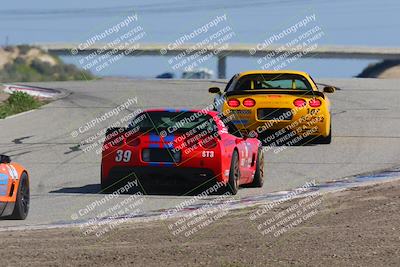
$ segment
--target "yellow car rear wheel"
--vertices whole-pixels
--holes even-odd
[[[330,123],[329,128],[329,132],[328,136],[324,137],[325,136],[319,136],[316,141],[316,143],[321,144],[330,144],[332,140],[332,127]]]

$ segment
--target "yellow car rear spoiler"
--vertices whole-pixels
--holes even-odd
[[[308,90],[264,90],[254,89],[252,90],[242,90],[226,92],[225,95],[228,96],[236,96],[252,94],[280,94],[293,95],[297,95],[302,96],[300,95],[308,96],[312,96],[321,97],[325,99],[325,95],[321,92],[320,91]]]

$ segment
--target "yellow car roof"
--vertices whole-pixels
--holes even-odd
[[[291,70],[250,70],[252,71],[240,72],[238,78],[248,75],[253,74],[296,74],[301,75],[306,77],[310,77],[309,76],[306,72]]]

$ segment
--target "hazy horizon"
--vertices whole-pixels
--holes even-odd
[[[0,44],[26,44],[63,42],[81,43],[125,18],[128,14],[135,13],[139,16],[135,25],[140,25],[146,34],[139,42],[148,43],[169,43],[205,24],[217,16],[227,15],[226,23],[235,34],[227,43],[259,43],[275,33],[289,27],[306,16],[316,14],[315,25],[320,26],[325,34],[318,42],[319,45],[352,45],[390,47],[398,46],[400,39],[394,32],[400,27],[400,21],[395,19],[400,9],[400,4],[396,1],[382,1],[378,3],[371,0],[364,1],[358,0],[332,2],[323,0],[319,1],[302,0],[298,1],[269,1],[251,0],[246,2],[221,0],[213,1],[183,1],[179,0],[163,1],[114,1],[111,5],[108,1],[84,2],[73,0],[66,2],[57,2],[44,0],[34,1],[16,1],[3,3],[0,9]],[[143,57],[125,57],[99,73],[93,73],[98,75],[137,76],[151,77],[164,72],[174,72],[178,74],[182,71],[174,71],[168,61],[168,57]],[[289,66],[289,68],[304,70],[317,77],[350,77],[358,74],[369,64],[376,61],[364,60],[352,60],[300,59]],[[256,69],[260,67],[256,58],[242,58],[228,57],[227,66],[227,76],[246,69]],[[201,66],[216,70],[216,59],[210,59]],[[66,62],[78,64],[80,57],[62,57]],[[194,38],[192,42],[201,41],[201,35],[199,39]],[[277,43],[284,43],[288,40],[282,40]]]

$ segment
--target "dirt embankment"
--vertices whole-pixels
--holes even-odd
[[[280,235],[270,234],[262,235],[257,224],[249,219],[258,208],[234,211],[188,238],[172,236],[168,226],[173,222],[131,223],[122,225],[100,238],[93,236],[85,237],[79,229],[43,230],[38,231],[0,232],[1,254],[1,265],[26,265],[33,266],[56,265],[86,266],[94,263],[98,266],[203,266],[279,266],[294,265],[307,266],[398,266],[400,259],[400,182],[391,182],[384,184],[353,189],[333,194],[323,195],[314,215],[309,217]],[[266,219],[274,218],[283,211],[290,209],[294,213],[293,205],[304,203],[299,200],[293,200],[273,208],[263,215]]]
[[[383,60],[383,61],[373,64],[370,65],[361,72],[357,77],[362,78],[376,78],[389,79],[393,79],[400,78],[400,60]]]
[[[16,46],[14,47],[0,48],[0,70],[7,64],[12,63],[18,58],[25,60],[27,64],[31,64],[33,60],[39,60],[47,63],[51,66],[58,64],[57,59],[50,55],[39,49],[34,47],[22,46]]]
[[[15,82],[29,82],[52,81],[83,80],[94,79],[95,77],[88,71],[80,69],[76,66],[71,64],[65,64],[58,56],[51,54],[44,50],[37,47],[26,45],[19,45],[15,46],[0,47],[0,82],[6,83]]]

